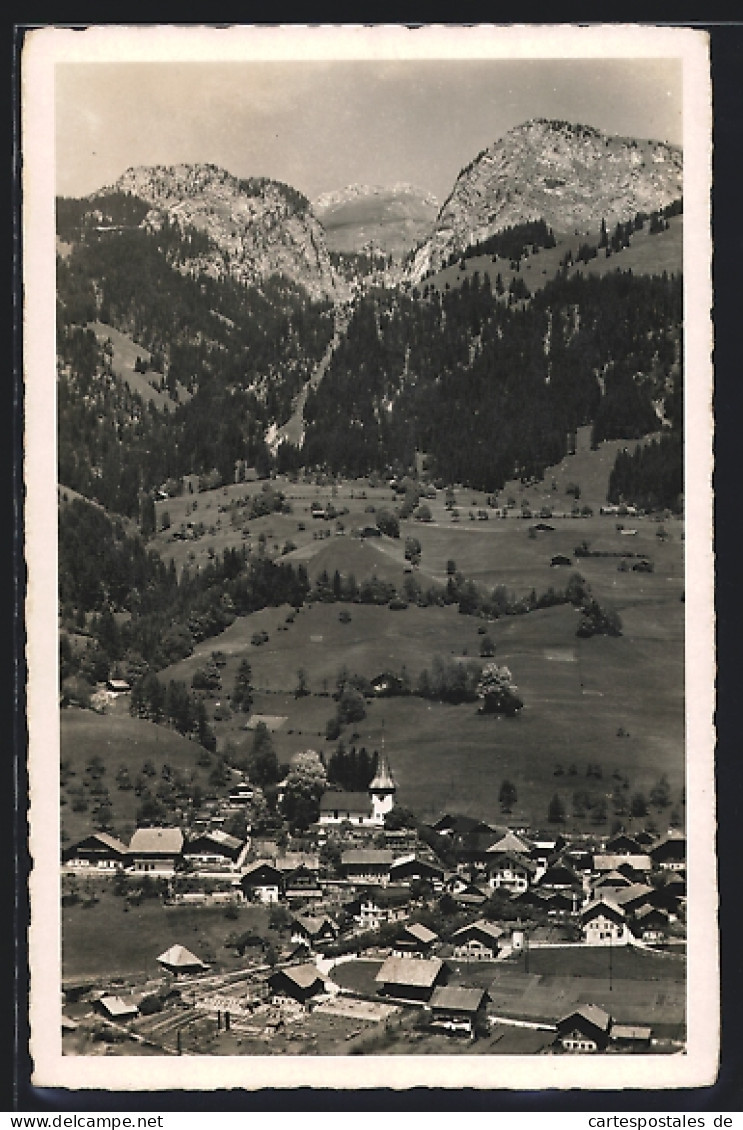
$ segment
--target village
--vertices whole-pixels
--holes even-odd
[[[62,900],[81,916],[92,912],[78,908],[118,897],[124,910],[144,896],[170,914],[221,914],[229,931],[221,951],[202,953],[186,932],[161,952],[149,952],[147,930],[139,938],[142,960],[137,971],[110,968],[104,975],[70,976],[63,971],[63,1047],[66,1054],[248,1055],[305,1054],[463,1054],[674,1053],[684,1049],[686,838],[678,829],[595,835],[496,825],[451,812],[423,825],[397,807],[394,770],[383,748],[367,792],[324,791],[318,819],[301,837],[228,834],[224,819],[246,807],[253,792],[247,775],[235,772],[219,801],[189,827],[138,827],[127,845],[108,832],[93,831],[62,851]]]

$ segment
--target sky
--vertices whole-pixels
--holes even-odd
[[[492,59],[384,59],[260,61],[57,62],[54,71],[56,193],[81,197],[113,183],[129,166],[211,162],[240,177],[266,176],[292,185],[312,200],[321,193],[355,183],[384,185],[407,181],[445,200],[461,168],[515,125],[535,117],[555,118],[595,127],[608,133],[682,143],[682,66],[679,58]]]

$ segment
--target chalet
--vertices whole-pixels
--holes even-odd
[[[393,945],[393,956],[429,956],[432,950],[439,940],[439,934],[420,923],[411,923],[404,927]]]
[[[371,679],[371,686],[375,695],[381,697],[400,695],[404,692],[405,688],[404,680],[399,676],[391,672],[383,672]]]
[[[606,853],[625,856],[645,854],[645,849],[641,846],[636,838],[623,832],[616,834],[607,841],[606,846]]]
[[[291,869],[285,873],[282,870],[283,880],[283,889],[285,897],[290,900],[295,899],[313,899],[322,898],[323,890],[320,884],[317,871],[304,863],[299,866]]]
[[[462,907],[471,908],[482,906],[487,900],[489,896],[487,890],[481,886],[467,881],[463,876],[456,874],[448,876],[444,883],[444,895],[451,898]]]
[[[480,919],[455,931],[451,938],[454,959],[465,961],[491,961],[495,959],[500,947],[500,940],[504,934],[504,929],[485,919]]]
[[[396,859],[389,868],[389,880],[393,883],[402,883],[423,882],[429,883],[434,890],[441,890],[443,883],[444,873],[443,869],[428,860],[419,858],[414,853]]]
[[[580,915],[583,940],[587,945],[626,945],[630,939],[626,911],[602,894],[600,898],[590,902],[582,909]]]
[[[513,851],[501,851],[496,850],[488,853],[489,857],[486,867],[488,885],[493,890],[504,890],[513,894],[517,894],[527,889],[536,872],[536,865],[528,858]]]
[[[428,1006],[431,1012],[431,1026],[455,1034],[462,1034],[472,1039],[477,1033],[477,1029],[484,1021],[487,1002],[490,998],[484,989],[454,985],[450,986],[442,985],[435,988],[431,996]]]
[[[650,943],[661,941],[665,939],[669,925],[669,915],[666,910],[651,906],[644,906],[637,911],[630,925],[633,935],[643,941]]]
[[[338,935],[338,928],[333,920],[327,916],[314,916],[297,914],[291,924],[291,941],[299,943],[305,943],[309,948],[314,948],[323,943],[334,941]]]
[[[176,827],[148,827],[137,829],[131,839],[127,850],[131,868],[136,872],[150,872],[163,877],[172,877],[181,858],[184,839],[181,829]]]
[[[310,962],[305,964],[287,966],[277,970],[268,978],[268,984],[273,1000],[277,1003],[298,1003],[308,1007],[310,1000],[325,991],[325,983],[316,966]]]
[[[116,995],[103,996],[98,999],[97,1004],[100,1011],[105,1017],[112,1020],[121,1021],[135,1018],[139,1013],[138,1006],[130,999],[124,999]]]
[[[257,860],[247,867],[240,880],[240,885],[246,898],[255,900],[265,904],[277,903],[283,890],[283,877],[279,869],[271,862],[267,860]]]
[[[62,857],[64,865],[69,868],[80,869],[94,869],[103,873],[112,874],[126,866],[129,861],[127,846],[115,837],[104,832],[94,832],[64,851]]]
[[[131,692],[131,686],[129,682],[125,680],[117,678],[109,678],[106,682],[106,690],[115,694],[123,694]]]
[[[568,1052],[596,1052],[605,1050],[609,1043],[612,1020],[611,1016],[598,1006],[586,1003],[556,1023],[557,1034],[556,1043]]]
[[[360,848],[343,851],[341,857],[340,866],[343,876],[350,882],[387,884],[390,879],[390,870],[394,860],[394,852],[390,849],[371,849]]]
[[[603,888],[619,888],[632,886],[631,880],[619,871],[611,870],[599,875],[591,885],[593,890],[599,890]]]
[[[437,821],[432,827],[435,832],[458,840],[467,835],[477,832],[492,832],[493,830],[486,824],[469,816],[446,814]]]
[[[220,829],[213,829],[187,840],[183,848],[183,858],[198,869],[219,872],[238,872],[242,867],[249,845],[244,841],[228,834]]]
[[[359,928],[364,931],[378,929],[383,925],[403,920],[408,917],[410,893],[407,887],[371,887],[362,893],[350,904],[348,908]]]
[[[444,962],[437,958],[403,957],[390,956],[383,964],[375,978],[378,994],[401,1000],[424,1003],[429,1001],[435,988],[444,982],[447,972]]]
[[[584,898],[584,891],[583,882],[574,869],[564,862],[558,861],[550,865],[535,885],[534,890],[550,898],[560,896],[562,901],[569,900],[569,912],[576,912]]]
[[[169,972],[175,975],[190,974],[202,972],[209,968],[206,964],[183,945],[175,944],[157,958],[158,963]]]
[[[655,865],[663,870],[684,871],[686,867],[686,837],[683,832],[672,830],[651,847],[650,854]]]

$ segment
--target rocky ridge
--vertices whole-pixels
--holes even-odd
[[[213,165],[181,165],[130,168],[110,190],[131,193],[152,207],[145,222],[156,228],[166,219],[205,233],[212,242],[213,250],[201,254],[186,265],[190,269],[218,278],[226,273],[244,284],[257,285],[272,275],[281,275],[301,286],[316,300],[340,297],[343,287],[331,264],[324,232],[305,197],[293,188],[265,178],[242,180]]]
[[[639,212],[652,213],[683,195],[683,166],[681,149],[665,142],[609,136],[592,127],[536,118],[516,127],[484,151],[460,172],[452,191],[440,211],[431,234],[417,247],[407,274],[412,283],[441,268],[450,257],[504,229],[529,220],[543,219],[557,233],[597,233],[602,218],[610,225],[630,220]]]

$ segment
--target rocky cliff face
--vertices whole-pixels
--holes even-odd
[[[117,181],[112,190],[133,194],[152,206],[145,223],[158,227],[166,218],[206,233],[214,247],[187,265],[216,277],[226,273],[243,283],[257,285],[272,275],[282,275],[301,286],[315,299],[336,297],[339,284],[331,265],[323,229],[314,215],[306,198],[290,187],[264,178],[241,180],[212,165],[179,165],[131,168]]]
[[[482,152],[460,173],[429,237],[417,248],[408,274],[414,282],[439,269],[451,256],[505,228],[534,219],[542,219],[557,233],[597,233],[603,216],[608,226],[631,219],[639,212],[653,212],[682,196],[682,150],[662,142],[608,136],[591,127],[538,119],[520,125]]]
[[[375,251],[399,257],[404,256],[428,235],[439,210],[439,202],[433,195],[405,182],[388,186],[353,184],[342,189],[324,194],[313,201],[313,210],[325,229],[328,246],[331,250],[343,252],[362,252]]]

